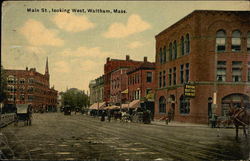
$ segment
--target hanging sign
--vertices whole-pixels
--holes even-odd
[[[184,96],[189,97],[195,97],[195,85],[185,84],[184,87]]]

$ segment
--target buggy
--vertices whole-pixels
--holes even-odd
[[[24,121],[24,124],[28,126],[29,125],[30,127],[32,120],[31,122],[32,114],[32,106],[28,104],[18,104],[20,105],[16,105],[16,112],[15,121],[15,125],[18,125],[19,120],[20,121]]]

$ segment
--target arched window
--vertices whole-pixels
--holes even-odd
[[[14,84],[15,82],[15,77],[13,75],[9,75],[7,79],[9,85],[10,84]]]
[[[25,82],[25,78],[20,78],[19,82],[20,84],[24,84]]]
[[[184,42],[184,37],[182,35],[181,40],[181,55],[183,56],[185,51]]]
[[[162,86],[162,72],[159,72],[159,88],[163,87]]]
[[[186,34],[185,40],[185,44],[186,54],[189,54],[190,52],[190,38],[189,34]]]
[[[161,96],[159,99],[159,113],[166,113],[166,100],[164,96]]]
[[[182,95],[180,98],[180,113],[183,114],[189,114],[190,110],[190,100]]]
[[[160,48],[159,61],[162,65],[162,48]]]
[[[250,54],[250,32],[248,32],[247,37],[247,52],[249,52]]]
[[[171,62],[172,58],[172,41],[169,45],[169,59]]]
[[[236,52],[241,50],[241,35],[240,31],[236,30],[237,31],[233,31],[232,36],[232,43],[231,48],[233,52]]]
[[[163,61],[165,64],[166,60],[166,46],[164,46],[163,53]]]
[[[224,30],[219,30],[218,32],[217,30],[216,37],[216,52],[224,52],[225,51],[226,41],[226,34]]]
[[[177,58],[177,44],[176,39],[173,44],[173,60]]]

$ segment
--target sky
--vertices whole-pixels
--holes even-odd
[[[122,1],[55,1],[37,1],[31,2],[13,1],[5,2],[2,5],[2,26],[1,57],[2,64],[5,69],[15,69],[36,68],[37,71],[44,75],[46,60],[48,56],[50,77],[50,86],[54,86],[57,91],[64,91],[68,88],[77,88],[85,91],[89,90],[88,86],[90,81],[104,74],[104,66],[107,57],[118,59],[125,59],[126,55],[130,55],[130,59],[142,61],[144,56],[147,56],[149,61],[155,62],[155,36],[162,31],[190,13],[195,10],[250,10],[250,1],[148,1],[132,1],[128,2]],[[100,10],[107,10],[111,12],[99,13],[88,12],[88,9]],[[114,8],[123,11],[122,13],[115,13]],[[83,12],[72,12],[76,9]]]

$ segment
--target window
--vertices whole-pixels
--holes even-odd
[[[177,58],[177,44],[176,39],[173,44],[173,60]]]
[[[166,73],[167,72],[163,71],[163,87],[166,87]]]
[[[29,81],[30,84],[33,84],[34,83],[34,79],[32,78],[30,78]]]
[[[162,65],[162,48],[160,48],[160,52],[159,57],[160,55],[159,60],[159,61]]]
[[[163,53],[163,61],[165,64],[166,60],[166,54],[167,56],[166,50],[166,46],[164,46]]]
[[[219,30],[216,34],[216,52],[225,52],[226,39],[226,35],[224,30]]]
[[[172,43],[170,43],[169,46],[169,59],[171,62],[172,58]]]
[[[159,99],[159,113],[166,113],[166,100],[164,96],[161,96]]]
[[[169,86],[173,85],[172,84],[172,69],[169,69],[169,76],[168,74],[169,82]]]
[[[14,87],[16,86],[10,85],[7,86],[7,91],[10,92],[16,92],[18,90]]]
[[[27,89],[28,93],[32,93],[34,91],[33,88],[34,87],[28,87],[28,91]]]
[[[242,81],[242,62],[240,61],[233,61],[232,64],[232,81],[234,82],[238,82]]]
[[[15,84],[15,77],[13,75],[9,75],[7,79],[9,85],[10,84]]]
[[[20,84],[24,84],[25,83],[25,79],[24,78],[20,78],[19,82]]]
[[[219,81],[226,81],[226,61],[218,61],[217,64],[217,75],[216,80]]]
[[[151,83],[152,81],[152,72],[147,72],[147,78],[146,79],[148,83]]]
[[[231,48],[233,52],[236,52],[241,50],[241,35],[240,31],[237,30],[233,32],[232,35],[232,44]]]
[[[33,101],[33,96],[31,95],[28,96],[28,101]]]
[[[189,72],[190,74],[189,67],[189,63],[187,63],[186,66],[185,80],[185,82],[187,82],[189,81]]]
[[[182,95],[180,98],[180,113],[183,114],[189,114],[190,110],[190,100]]]
[[[152,90],[151,88],[147,88],[146,91],[146,95],[150,93]]]
[[[186,54],[189,54],[190,52],[190,39],[189,34],[186,35],[185,44]]]
[[[183,84],[184,82],[184,67],[183,63],[180,67],[180,83]]]
[[[20,100],[23,101],[25,100],[25,96],[24,95],[20,95]]]
[[[176,67],[174,67],[173,70],[173,85],[176,85]]]
[[[183,56],[185,53],[184,41],[184,37],[182,35],[181,40],[181,55]]]
[[[24,92],[25,91],[25,87],[24,86],[20,86],[19,89],[20,92]]]
[[[161,89],[162,85],[162,72],[159,72],[159,86]]]
[[[248,82],[250,82],[250,62],[248,62]]]
[[[247,52],[249,52],[250,54],[250,32],[248,32],[247,37]]]

